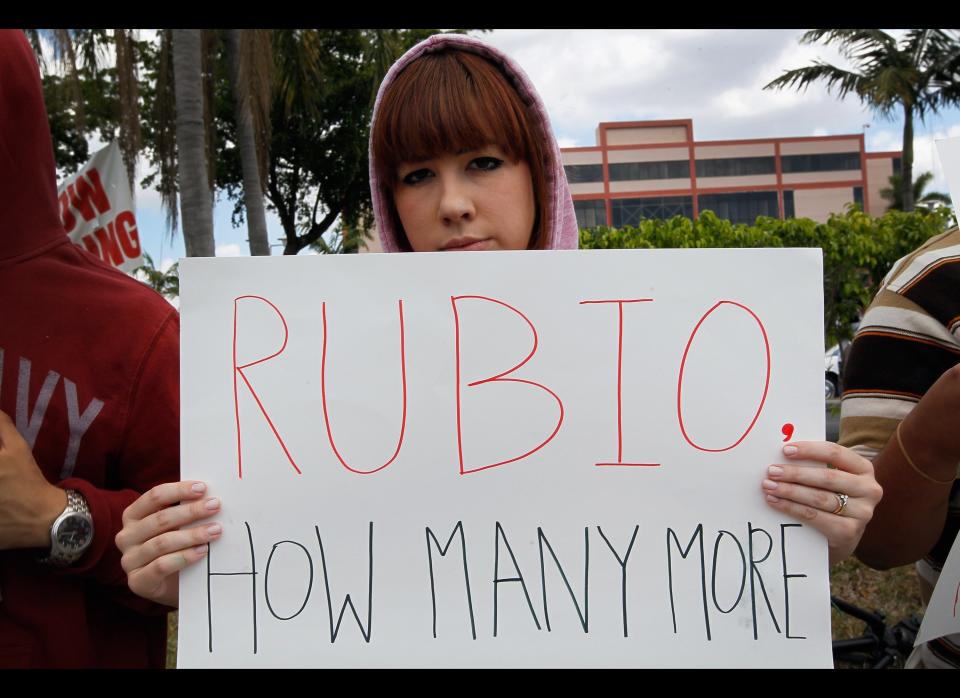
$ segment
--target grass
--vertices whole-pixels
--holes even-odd
[[[178,615],[175,611],[168,614],[167,658],[166,661],[166,669],[176,668],[177,639]]]
[[[880,611],[886,615],[889,623],[895,623],[912,613],[921,614],[921,600],[914,566],[909,565],[884,572],[871,570],[854,559],[850,559],[836,566],[831,575],[831,588],[832,594],[869,611]],[[833,610],[833,638],[839,639],[858,635],[862,628],[862,622]]]
[[[922,606],[916,574],[912,564],[883,572],[874,571],[852,558],[832,568],[831,577],[831,593],[836,596],[865,610],[884,614],[886,625],[891,626],[913,614],[921,615]],[[857,637],[863,633],[865,624],[833,608],[831,612],[832,618],[832,635],[834,640]]]
[[[884,572],[876,572],[852,558],[832,568],[831,574],[831,594],[869,611],[879,611],[885,614],[889,624],[893,624],[912,614],[921,612],[921,604],[915,572],[912,565],[898,568]],[[859,636],[863,631],[863,622],[832,609],[832,639],[844,639]],[[177,615],[174,611],[168,618],[167,668],[176,668],[176,657]]]

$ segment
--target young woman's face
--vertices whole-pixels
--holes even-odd
[[[488,146],[479,150],[443,155],[421,162],[404,162],[398,168],[398,181],[393,193],[395,206],[413,251],[457,251],[524,250],[529,243],[535,219],[535,202],[530,168],[525,161],[514,163],[498,146]]]

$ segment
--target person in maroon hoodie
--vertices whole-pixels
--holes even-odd
[[[37,61],[23,32],[3,29],[0,33],[0,356],[0,667],[164,667],[167,608],[131,594],[114,540],[123,525],[122,511],[155,484],[179,477],[178,397],[179,315],[155,292],[71,243],[60,221],[53,150]]]

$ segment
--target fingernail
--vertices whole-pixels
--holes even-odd
[[[193,549],[194,552],[201,556],[205,556],[208,551],[208,546],[205,544],[197,546],[196,545]]]
[[[206,489],[206,485],[203,483],[197,482],[199,483],[194,483],[191,487],[192,491],[199,494],[204,492]]]
[[[771,490],[775,489],[779,486],[774,482],[768,479],[764,479],[762,484],[762,488]]]
[[[767,494],[766,499],[767,501],[773,503],[777,503],[781,500],[780,499],[772,495]]]
[[[784,472],[782,467],[776,465],[772,465],[768,467],[768,472],[771,477],[778,477],[782,476],[783,472]]]
[[[221,534],[222,528],[220,524],[214,524],[210,525],[206,527],[206,533],[210,536],[217,536]]]
[[[205,508],[209,510],[215,510],[219,508],[220,502],[219,498],[214,497],[207,500],[205,504]]]
[[[793,456],[798,452],[798,448],[793,445],[787,445],[782,448],[784,454],[788,456]]]

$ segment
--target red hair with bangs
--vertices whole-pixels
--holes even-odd
[[[389,189],[388,210],[395,230],[402,234],[399,246],[407,251],[411,249],[394,203],[392,193],[398,181],[398,168],[402,163],[423,161],[444,154],[475,150],[492,145],[500,147],[514,162],[525,161],[531,172],[536,214],[528,249],[539,249],[544,243],[543,221],[548,220],[546,196],[545,156],[542,139],[536,132],[526,106],[503,72],[486,59],[469,51],[447,49],[422,55],[399,73],[382,97],[372,137],[371,154],[375,159],[377,179]]]

